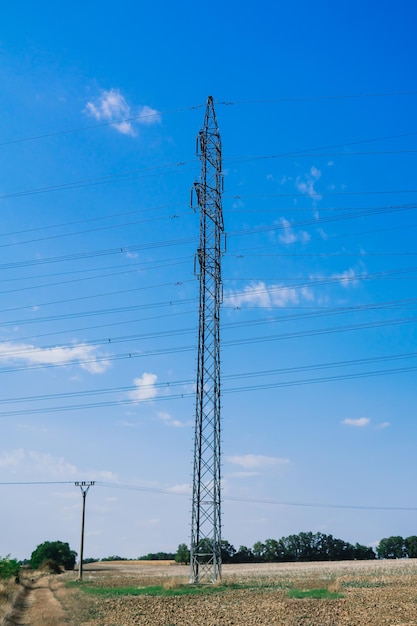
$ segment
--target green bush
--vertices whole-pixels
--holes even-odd
[[[0,557],[0,579],[8,579],[13,577],[18,578],[20,570],[20,565],[16,559],[10,559],[10,555],[4,557]]]
[[[38,569],[42,563],[48,560],[55,561],[58,565],[62,565],[66,570],[74,569],[77,554],[75,551],[71,550],[69,544],[60,541],[50,542],[47,541],[37,546],[37,547],[32,553],[30,561],[31,567],[34,569]]]

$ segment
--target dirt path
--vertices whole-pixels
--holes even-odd
[[[28,578],[22,580],[22,592],[19,596],[11,614],[4,623],[4,626],[61,626],[69,623],[62,605],[57,596],[57,592],[62,585],[57,576],[49,575],[44,575],[38,578]]]

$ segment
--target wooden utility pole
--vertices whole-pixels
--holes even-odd
[[[86,496],[89,488],[95,484],[95,481],[86,482],[85,480],[81,482],[75,482],[75,486],[79,486],[81,490],[82,496],[82,516],[81,529],[80,552],[79,565],[78,576],[78,580],[82,580],[83,568],[83,560],[84,538],[85,514],[85,508]]]

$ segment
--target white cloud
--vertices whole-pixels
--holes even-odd
[[[30,365],[70,365],[77,364],[83,369],[93,374],[99,374],[104,372],[111,366],[106,354],[100,354],[95,346],[84,344],[78,344],[69,347],[65,346],[58,346],[50,348],[39,348],[30,344],[8,342],[0,343],[0,362],[17,362],[21,361]]]
[[[146,105],[140,108],[140,116],[138,122],[144,125],[152,125],[161,122],[161,116],[159,112],[155,109]]]
[[[54,456],[53,454],[21,449],[17,449],[10,452],[5,452],[0,455],[0,467],[13,473],[19,472],[23,475],[51,480],[77,480],[81,476],[87,476],[92,480],[99,480],[111,482],[117,482],[117,477],[113,472],[106,470],[81,470],[75,465],[62,457]]]
[[[276,307],[284,307],[292,304],[296,304],[303,300],[312,300],[313,296],[310,289],[304,287],[300,289],[290,288],[283,285],[279,285],[275,284],[268,286],[262,281],[247,285],[242,291],[236,292],[229,292],[225,297],[232,307],[238,308],[242,306],[256,306],[269,308]]]
[[[129,396],[134,402],[138,402],[151,399],[157,396],[157,389],[155,388],[155,384],[157,380],[157,375],[152,373],[144,372],[142,376],[134,379],[135,390],[129,392]]]
[[[70,479],[77,474],[77,468],[72,464],[66,462],[63,458],[55,457],[49,453],[43,454],[33,451],[26,451],[22,449],[18,449],[11,452],[5,452],[0,457],[0,467],[11,469],[13,471],[22,470],[29,474],[37,473],[38,475],[47,476],[51,478],[60,478],[65,477]]]
[[[308,232],[300,230],[301,231],[295,232],[290,222],[284,218],[280,218],[279,222],[284,230],[284,232],[279,235],[279,242],[286,244],[291,244],[297,242],[308,242],[310,239],[310,235]]]
[[[94,102],[89,101],[86,106],[85,112],[93,117],[98,121],[104,121],[113,122],[113,127],[123,134],[136,135],[132,125],[129,121],[116,121],[132,117],[131,107],[129,106],[124,97],[118,89],[102,90],[99,98]]]
[[[228,474],[228,477],[235,478],[248,478],[256,476],[258,476],[258,472],[242,471],[235,471],[237,472],[232,472]]]
[[[378,429],[383,429],[387,428],[391,426],[390,422],[386,421],[384,422],[382,422],[375,427]]]
[[[29,451],[26,456],[33,470],[42,474],[48,475],[55,478],[65,478],[69,479],[78,476],[79,472],[76,466],[67,462],[61,457],[55,457],[47,452],[42,454],[33,451]]]
[[[190,423],[184,422],[178,421],[180,420],[175,419],[167,412],[158,412],[157,415],[160,420],[165,424],[168,426],[173,427],[179,428],[186,427],[190,425]]]
[[[115,482],[119,481],[117,475],[113,472],[109,470],[96,470],[92,469],[94,470],[87,470],[85,473],[93,479],[95,480],[99,480],[111,482]]]
[[[234,455],[225,457],[225,460],[232,464],[242,467],[247,470],[273,467],[277,466],[288,465],[291,461],[287,458],[282,458],[251,454],[244,455]]]
[[[298,176],[295,183],[297,188],[299,192],[308,196],[315,200],[321,200],[322,196],[318,194],[314,187],[315,183],[321,178],[321,172],[317,167],[311,166],[310,171],[302,176]]]
[[[349,269],[344,271],[344,272],[332,274],[331,278],[336,280],[345,288],[352,286],[358,285],[358,275],[355,269],[349,267]]]
[[[345,418],[342,422],[342,424],[355,427],[365,427],[369,424],[371,420],[370,419],[365,417],[360,417],[362,418]]]
[[[327,240],[328,239],[328,235],[327,234],[324,230],[324,229],[320,227],[321,228],[317,228],[317,232],[319,235],[323,240]]]
[[[0,457],[0,467],[14,471],[20,466],[25,456],[25,453],[23,449],[18,449],[11,452],[7,452],[3,453]]]
[[[168,491],[172,493],[183,494],[190,494],[192,490],[191,489],[191,485],[187,484],[178,484],[168,488]]]
[[[110,122],[112,126],[122,134],[133,136],[137,135],[132,123],[132,117],[139,123],[143,125],[152,125],[161,121],[161,117],[158,111],[146,105],[138,108],[134,112],[119,90],[113,88],[109,90],[102,90],[99,97],[93,101],[89,101],[84,110],[85,113],[93,117],[98,121]]]

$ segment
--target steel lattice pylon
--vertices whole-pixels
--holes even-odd
[[[214,108],[213,99],[210,95],[207,102],[204,124],[197,138],[197,153],[201,161],[201,180],[194,184],[200,216],[200,243],[197,253],[200,290],[199,299],[199,326],[194,455],[191,534],[190,583],[214,582],[221,577],[221,504],[220,439],[221,433],[220,414],[220,307],[222,294],[221,269],[223,222],[221,196],[223,189],[221,142]]]

